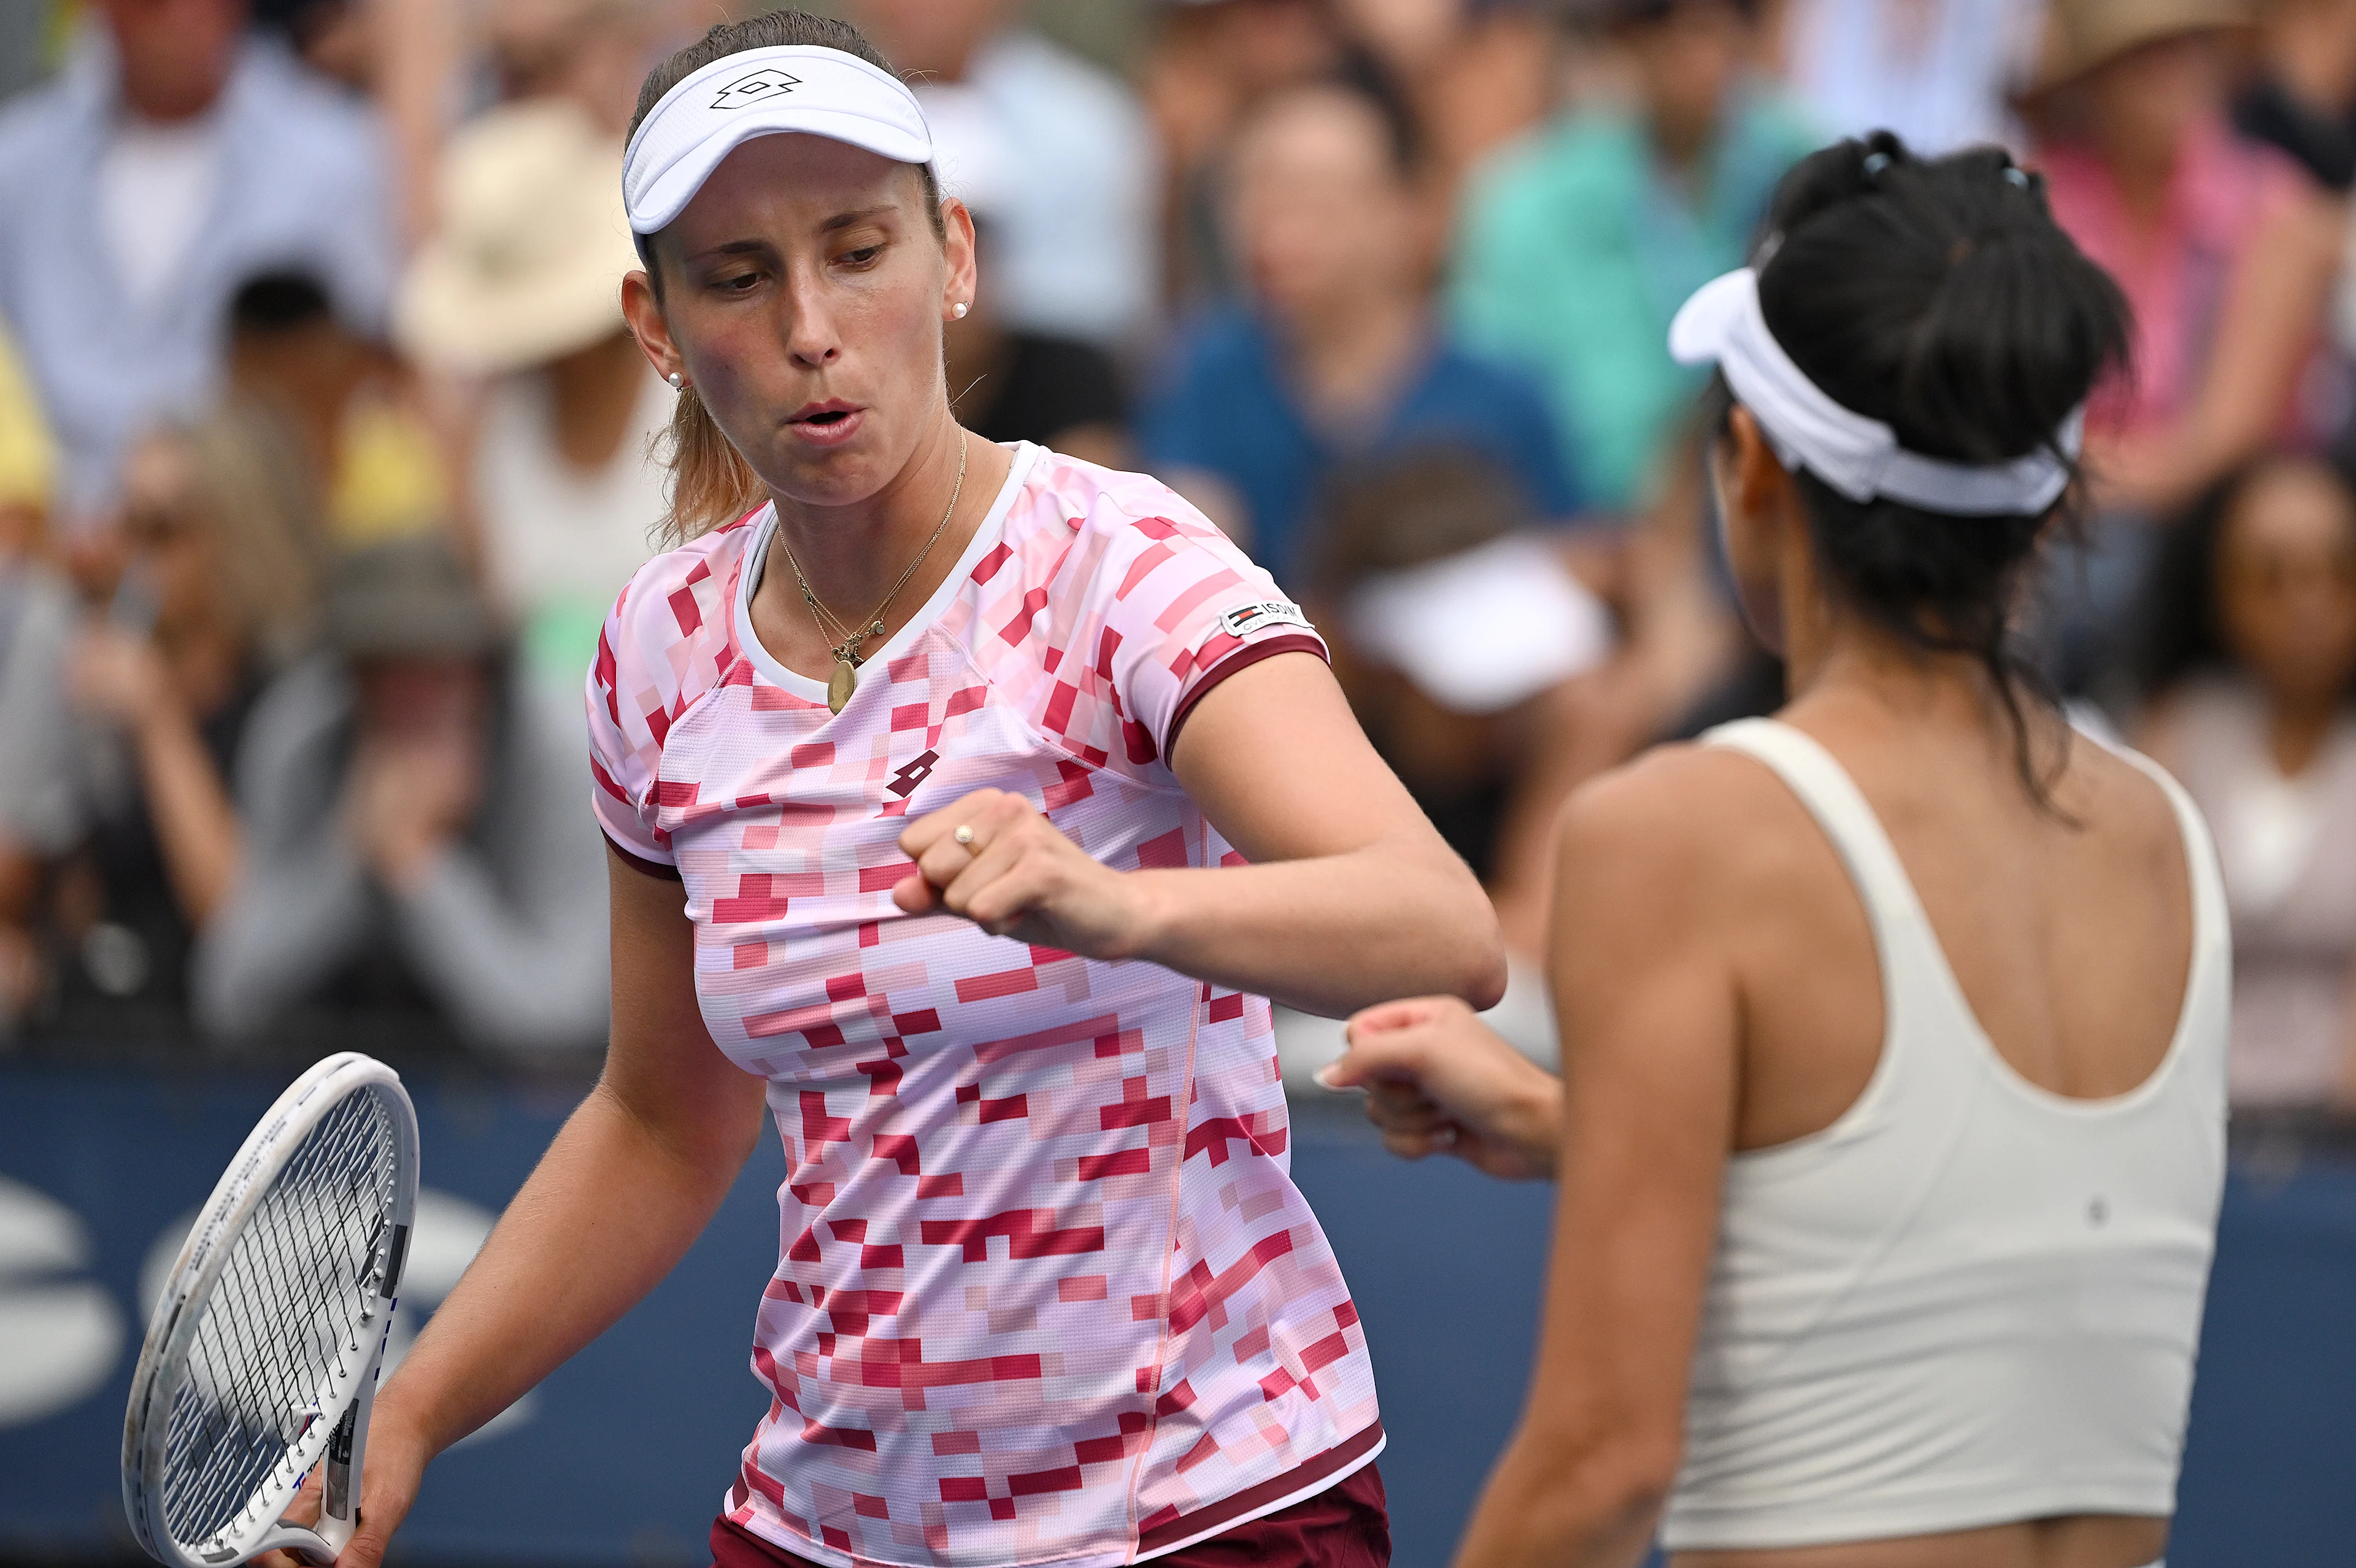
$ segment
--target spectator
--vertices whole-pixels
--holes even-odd
[[[428,418],[412,374],[378,343],[353,333],[333,310],[323,285],[306,273],[264,273],[238,289],[230,312],[230,408],[241,417],[272,428],[275,440],[290,444],[324,530],[338,546],[349,548],[447,526],[454,513],[441,437]]]
[[[981,283],[967,315],[947,327],[947,371],[961,424],[988,439],[1000,442],[1033,441],[1074,457],[1116,468],[1130,467],[1133,456],[1126,432],[1127,398],[1116,363],[1104,349],[1082,339],[1012,325],[1001,319],[994,302],[992,264],[998,260],[998,224],[990,210],[974,208]]]
[[[1757,45],[1751,0],[1608,0],[1605,35],[1630,64],[1635,94],[1630,105],[1583,105],[1535,140],[1500,156],[1472,183],[1456,248],[1451,308],[1468,346],[1530,367],[1551,392],[1562,442],[1596,506],[1633,509],[1660,481],[1660,470],[1701,384],[1697,372],[1674,365],[1665,349],[1667,325],[1676,305],[1708,279],[1740,265],[1766,200],[1787,166],[1818,142],[1797,112],[1751,82],[1746,64]]]
[[[496,107],[456,133],[444,157],[440,229],[420,252],[402,283],[395,321],[402,348],[428,372],[490,379],[471,434],[471,486],[488,583],[519,627],[529,667],[567,694],[577,693],[608,607],[650,549],[650,534],[666,511],[662,471],[650,461],[650,446],[669,423],[677,399],[648,363],[621,315],[620,280],[637,264],[620,195],[621,144],[570,101],[552,99]]]
[[[1381,458],[1335,473],[1323,507],[1330,520],[1309,580],[1311,609],[1333,652],[1334,672],[1368,736],[1450,844],[1486,884],[1496,877],[1499,842],[1528,786],[1544,784],[1534,759],[1545,745],[1548,691],[1602,662],[1613,641],[1608,615],[1575,576],[1513,482],[1490,462],[1443,451],[1391,462]]]
[[[648,59],[664,52],[678,13],[687,9],[672,0],[493,0],[482,9],[482,26],[500,99],[508,102],[554,98],[578,105],[617,142],[626,135]]]
[[[2340,216],[2286,156],[2237,135],[2228,123],[2224,35],[2241,20],[2233,0],[2196,0],[2159,8],[2127,0],[2055,0],[2036,78],[2027,99],[2054,215],[2083,249],[2117,279],[2134,311],[2134,373],[2104,388],[2089,410],[2090,444],[2106,509],[2157,517],[2179,507],[2285,432],[2341,250]]]
[[[2214,827],[2234,934],[2233,1023],[2229,1082],[2237,1106],[2356,1109],[2356,496],[2344,475],[2312,460],[2276,455],[2247,465],[2216,488],[2168,539],[2147,606],[2142,679],[2152,698],[2140,743],[2180,777]]]
[[[1559,522],[1578,506],[1539,394],[1517,374],[1467,356],[1434,321],[1422,281],[1418,244],[1413,159],[1407,130],[1366,93],[1339,82],[1286,90],[1269,99],[1238,131],[1228,208],[1241,264],[1249,276],[1254,306],[1222,309],[1196,326],[1182,343],[1174,372],[1141,416],[1140,439],[1148,464],[1244,539],[1281,584],[1297,581],[1310,558],[1312,507],[1324,476],[1338,461],[1378,452],[1396,458],[1440,446],[1465,449],[1501,464],[1537,516]]]
[[[1000,317],[1015,326],[1119,347],[1141,338],[1150,324],[1155,295],[1153,193],[1156,157],[1142,112],[1127,86],[1029,29],[1012,26],[1011,0],[857,0],[854,18],[913,84],[939,147],[951,195],[969,178],[997,192],[993,286]]]
[[[1162,279],[1164,296],[1183,315],[1233,297],[1236,288],[1216,209],[1217,174],[1237,124],[1266,97],[1282,89],[1333,76],[1348,63],[1344,43],[1325,0],[1162,0],[1156,34],[1140,71],[1162,155]]]
[[[1437,240],[1444,240],[1464,177],[1489,152],[1539,125],[1555,104],[1562,65],[1561,30],[1535,0],[1335,0],[1335,11],[1347,36],[1399,90],[1412,113],[1423,146]]]
[[[243,841],[227,784],[259,695],[274,667],[298,649],[316,624],[317,543],[305,514],[289,507],[265,453],[241,443],[234,424],[218,421],[198,432],[164,428],[135,443],[126,460],[120,531],[128,556],[107,617],[82,633],[72,657],[70,686],[78,703],[101,728],[88,770],[87,836],[64,873],[56,917],[62,942],[55,1028],[83,1038],[168,1039],[187,1026],[189,956],[196,936],[222,908],[239,877]]]
[[[2043,0],[1795,0],[1785,24],[1784,78],[1817,123],[1834,136],[1863,136],[1877,129],[1890,129],[1919,153],[1932,155],[1985,143],[2016,144],[2021,140],[2006,96],[2034,59]]]
[[[445,540],[421,534],[348,555],[330,574],[328,655],[293,668],[264,694],[239,768],[238,793],[247,834],[246,869],[199,949],[196,982],[198,1020],[214,1033],[350,1039],[371,1023],[395,1041],[449,1037],[507,1054],[596,1043],[606,1014],[602,850],[585,805],[577,699],[560,716],[537,686],[512,674],[492,617]]]
[[[166,414],[191,414],[202,406],[221,372],[220,326],[233,290],[262,267],[298,264],[327,279],[356,325],[380,320],[393,265],[389,187],[380,141],[369,112],[309,77],[275,44],[247,35],[244,0],[98,0],[91,8],[104,26],[86,29],[59,79],[0,109],[0,313],[14,329],[67,455],[63,499],[68,526],[96,517],[109,498],[121,454],[132,435]]]
[[[2298,162],[2319,187],[2344,195],[2356,182],[2356,0],[2266,0],[2258,12],[2258,68],[2233,101],[2233,124],[2244,136],[2275,145]]]
[[[59,454],[5,330],[0,330],[0,1042],[13,1035],[44,987],[35,926],[48,865],[70,845],[80,826],[65,694],[64,672],[74,617],[70,594],[41,559]]]

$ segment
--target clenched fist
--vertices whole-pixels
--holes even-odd
[[[985,788],[914,821],[902,833],[899,846],[916,863],[916,871],[894,887],[894,903],[911,914],[943,911],[967,918],[989,933],[1103,960],[1151,957],[1158,924],[1151,873],[1126,873],[1106,867],[1067,837],[1022,795]]]

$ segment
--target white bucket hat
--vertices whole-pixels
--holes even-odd
[[[428,368],[461,374],[491,374],[524,368],[593,345],[623,326],[620,282],[637,263],[616,181],[620,151],[579,106],[562,101],[536,101],[496,107],[461,130],[448,145],[440,172],[440,225],[408,268],[396,302],[393,334],[403,350]]]

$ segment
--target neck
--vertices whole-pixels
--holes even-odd
[[[1382,287],[1323,309],[1301,313],[1285,323],[1295,376],[1314,413],[1331,421],[1365,418],[1394,395],[1424,343],[1427,326],[1423,305],[1406,289]]]
[[[2014,739],[1992,676],[1977,658],[1963,653],[1925,652],[1819,599],[1808,609],[1792,604],[1787,592],[1785,634],[1788,697],[1791,704],[1844,704],[1866,707],[1891,725],[1913,731],[1965,733],[2001,744],[2008,754]],[[2032,715],[2031,734],[2045,740]]]
[[[823,507],[777,496],[777,541],[791,552],[789,560],[773,550],[756,594],[771,609],[762,631],[776,630],[798,656],[781,656],[786,663],[809,669],[837,639],[819,633],[797,583],[795,568],[830,613],[853,632],[870,624],[888,593],[893,596],[880,616],[887,629],[864,645],[870,652],[908,619],[946,579],[1006,479],[1012,455],[989,441],[969,436],[943,409],[941,417],[898,475],[873,496],[855,504]],[[922,561],[904,584],[900,577],[922,554]],[[962,486],[958,481],[961,443],[966,464]]]
[[[2277,693],[2270,698],[2268,720],[2270,750],[2276,769],[2283,778],[2296,778],[2314,764],[2339,716],[2340,702],[2332,696],[2319,699]]]
[[[633,337],[625,331],[551,363],[546,368],[557,443],[565,459],[579,469],[601,469],[616,455],[629,433],[632,416],[650,374]]]

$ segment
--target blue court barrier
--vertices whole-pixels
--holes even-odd
[[[0,1561],[128,1562],[117,1475],[123,1402],[146,1313],[142,1280],[167,1264],[187,1221],[283,1078],[0,1063]],[[765,1400],[745,1362],[754,1303],[775,1256],[779,1154],[766,1142],[705,1235],[667,1282],[500,1424],[441,1458],[402,1537],[399,1559],[412,1563],[703,1564],[703,1535]],[[1297,1115],[1292,1167],[1339,1253],[1372,1343],[1389,1444],[1382,1458],[1401,1568],[1440,1568],[1521,1404],[1541,1291],[1551,1189],[1491,1183],[1449,1160],[1409,1166],[1385,1157],[1344,1106],[1315,1104]],[[2237,1174],[2228,1198],[2171,1568],[2344,1568],[2356,1555],[2356,1162],[2276,1160]],[[408,1075],[423,1123],[425,1192],[396,1339],[406,1339],[442,1296],[582,1092],[578,1081],[536,1086],[427,1072]]]

